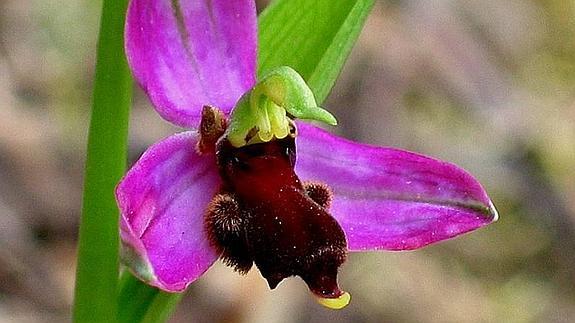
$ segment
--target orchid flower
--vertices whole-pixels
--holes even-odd
[[[207,1],[203,0],[130,0],[126,25],[126,53],[133,74],[161,116],[172,123],[192,130],[171,136],[151,146],[127,173],[117,187],[116,196],[121,213],[121,237],[123,245],[123,261],[134,274],[149,284],[169,292],[180,292],[204,273],[219,258],[243,274],[255,264],[273,289],[284,278],[296,275],[301,277],[324,306],[340,308],[349,303],[349,295],[338,288],[336,275],[348,252],[412,250],[480,228],[496,220],[497,213],[485,191],[473,177],[455,165],[410,152],[355,143],[301,121],[294,123],[292,118],[311,119],[335,125],[335,117],[317,106],[312,94],[296,71],[286,67],[273,70],[256,82],[257,19],[254,0]]]

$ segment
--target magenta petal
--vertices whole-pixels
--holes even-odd
[[[199,156],[195,149],[197,135],[193,132],[185,132],[170,137],[150,147],[129,171],[116,189],[116,197],[121,213],[121,236],[124,247],[123,260],[134,273],[147,282],[166,291],[181,291],[208,269],[218,257],[211,247],[203,228],[203,217],[207,205],[219,187],[220,181],[213,155]]]
[[[196,126],[203,105],[214,105],[228,113],[241,95],[254,85],[256,69],[257,24],[255,4],[254,0],[230,0],[222,1],[200,0],[130,0],[125,33],[127,58],[135,77],[147,93],[159,113],[167,120],[184,127]]]
[[[327,183],[335,193],[331,211],[346,233],[349,250],[353,251],[374,250],[410,250],[453,237],[489,224],[497,219],[497,213],[485,191],[473,177],[457,166],[414,153],[388,148],[381,148],[354,143],[337,137],[311,125],[299,124],[298,159],[296,170],[302,180],[315,180]]]

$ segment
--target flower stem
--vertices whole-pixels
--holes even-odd
[[[131,100],[132,80],[125,59],[123,47],[123,31],[128,0],[104,0],[97,51],[97,57],[91,119],[89,132],[85,176],[82,215],[79,236],[78,258],[73,316],[75,322],[116,322],[119,267],[118,253],[119,245],[118,222],[118,211],[114,197],[114,189],[125,170],[129,111]]]
[[[182,293],[167,293],[143,283],[128,272],[124,272],[121,278],[119,299],[118,297],[119,310],[118,321],[121,323],[127,323],[144,322],[148,323],[165,322],[169,317],[184,294]]]

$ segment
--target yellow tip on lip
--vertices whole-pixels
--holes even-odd
[[[325,298],[317,297],[317,301],[322,305],[328,308],[332,309],[337,310],[341,309],[345,307],[349,304],[351,297],[351,296],[348,292],[344,292],[342,295],[337,298]]]

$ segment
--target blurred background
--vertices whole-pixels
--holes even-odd
[[[459,164],[477,177],[490,194],[501,215],[499,222],[468,235],[414,252],[353,254],[342,269],[340,285],[352,294],[352,303],[345,311],[329,311],[315,303],[300,279],[288,279],[272,292],[256,270],[243,278],[219,263],[191,287],[170,322],[575,322],[575,91],[575,2],[556,0],[378,0],[375,7],[326,106],[340,119],[339,134],[360,141],[417,151]],[[77,234],[100,2],[84,0],[1,0],[0,13],[0,322],[61,322],[70,320],[75,267],[75,247]],[[178,130],[158,117],[139,88],[135,93],[130,136],[130,164],[152,143]],[[260,10],[267,1],[259,1]]]

